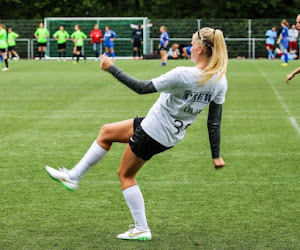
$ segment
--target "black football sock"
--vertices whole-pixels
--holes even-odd
[[[136,57],[136,51],[134,49],[133,54],[133,56]]]
[[[66,51],[63,51],[63,56],[65,59],[66,53]]]
[[[59,60],[61,58],[61,54],[63,53],[59,52],[58,55],[59,53]]]
[[[6,57],[5,62],[5,64],[8,69],[8,59]]]
[[[77,55],[77,62],[79,62],[80,55]]]

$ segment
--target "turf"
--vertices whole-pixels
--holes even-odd
[[[206,126],[206,109],[188,130],[185,139],[174,148],[154,158],[141,169],[137,178],[145,199],[148,222],[153,234],[153,241],[147,242],[117,241],[116,235],[125,231],[132,222],[132,218],[121,193],[117,175],[117,171],[125,144],[115,144],[104,160],[90,171],[81,182],[78,190],[70,192],[49,177],[44,169],[45,165],[72,167],[82,156],[94,140],[103,124],[145,115],[159,94],[139,96],[120,84],[109,74],[100,70],[98,63],[81,61],[77,66],[69,62],[43,61],[26,61],[12,62],[10,71],[0,73],[0,249],[300,249],[300,243],[300,191],[300,136],[299,132],[300,116],[300,76],[296,77],[289,86],[284,83],[285,75],[298,66],[298,62],[291,62],[288,67],[281,67],[279,61],[267,61],[233,60],[229,63],[228,74],[229,88],[223,114],[222,131],[222,155],[228,166],[216,172],[212,166]],[[115,63],[130,74],[140,79],[153,78],[179,65],[193,65],[188,61],[170,61],[167,67],[161,67],[159,61],[119,61]]]

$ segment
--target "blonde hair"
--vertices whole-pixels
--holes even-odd
[[[204,73],[201,75],[205,78],[200,82],[204,83],[208,81],[213,75],[218,74],[218,80],[227,72],[228,56],[225,40],[223,34],[222,30],[216,29],[216,30],[211,28],[205,27],[198,31],[198,40],[200,45],[204,45],[206,49],[206,55],[209,59],[208,65],[204,69]]]
[[[289,21],[288,23],[286,19],[284,19],[280,22],[282,23],[287,27],[289,27]]]
[[[167,30],[166,26],[161,26],[160,28],[164,30],[164,31],[168,31]]]

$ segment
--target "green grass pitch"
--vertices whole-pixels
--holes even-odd
[[[96,137],[100,128],[104,124],[145,115],[157,98],[158,94],[140,96],[118,82],[108,73],[101,71],[97,62],[87,61],[74,65],[70,62],[44,61],[28,61],[10,62],[11,70],[0,74],[0,249],[300,249],[300,129],[300,76],[296,76],[288,87],[284,81],[286,74],[300,65],[298,61],[293,62],[287,67],[281,67],[279,61],[230,60],[227,74],[229,88],[223,114],[221,150],[227,166],[219,171],[213,170],[206,126],[207,108],[188,130],[185,139],[171,150],[155,157],[140,170],[137,179],[145,199],[148,222],[154,238],[149,242],[132,242],[116,240],[116,235],[127,230],[127,226],[133,222],[120,190],[117,172],[125,144],[114,144],[106,158],[83,178],[77,191],[69,192],[48,176],[44,168],[48,164],[54,167],[64,166],[70,168],[80,159]],[[161,67],[159,60],[139,61],[119,60],[115,63],[128,73],[139,79],[151,79],[177,66],[192,66],[190,61],[169,61],[167,67]]]

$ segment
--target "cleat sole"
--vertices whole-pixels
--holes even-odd
[[[64,184],[64,183],[57,179],[52,177],[48,172],[49,171],[46,171],[49,176],[54,180],[61,184],[62,185],[69,191],[74,191],[74,190]]]

